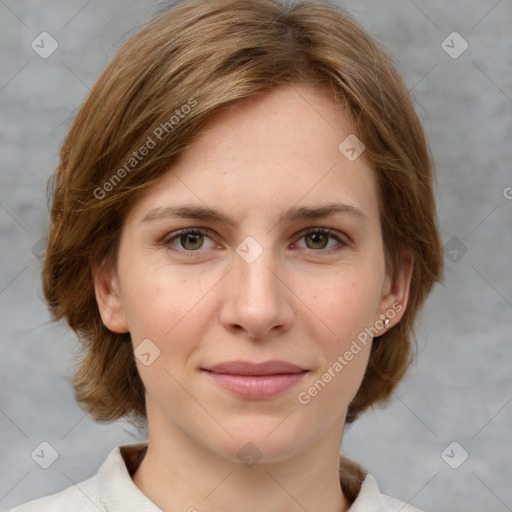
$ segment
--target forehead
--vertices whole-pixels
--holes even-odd
[[[203,127],[200,134],[188,148],[182,152],[161,181],[145,190],[132,207],[132,215],[142,219],[150,208],[171,206],[177,203],[186,203],[221,210],[241,220],[250,217],[279,216],[292,206],[342,202],[363,210],[369,219],[378,215],[376,181],[374,172],[362,156],[351,162],[339,149],[339,144],[355,131],[342,107],[336,105],[328,90],[311,86],[294,85],[280,87],[245,99],[213,115]]]

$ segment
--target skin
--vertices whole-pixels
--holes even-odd
[[[132,478],[141,491],[163,510],[233,510],[290,512],[302,510],[345,511],[350,505],[340,489],[338,467],[347,407],[359,388],[368,360],[371,341],[305,406],[296,398],[324,374],[365,328],[372,326],[396,304],[402,305],[387,329],[399,322],[406,308],[412,264],[405,260],[401,277],[393,284],[386,274],[374,171],[362,156],[350,162],[337,147],[354,129],[343,111],[326,92],[311,85],[283,86],[237,104],[211,118],[199,138],[179,158],[161,181],[142,192],[124,220],[116,269],[95,272],[95,291],[104,324],[114,332],[130,332],[134,348],[148,338],[161,352],[148,367],[135,359],[146,390],[149,448],[145,458]],[[226,361],[247,360],[259,362],[274,359],[289,361],[309,370],[299,383],[279,396],[265,399],[237,398],[211,381],[201,368]],[[233,226],[214,220],[168,217],[142,222],[153,209],[185,204],[210,207],[233,218]],[[349,204],[362,210],[367,220],[346,212],[319,219],[280,220],[280,215],[293,206],[319,206],[329,203]],[[264,251],[250,264],[235,251],[249,235]],[[254,466],[245,466],[236,454],[247,442],[257,447],[261,457]],[[174,236],[180,229],[195,227],[209,231],[205,237]],[[334,236],[304,236],[304,229],[330,227]]]

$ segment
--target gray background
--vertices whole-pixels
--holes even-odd
[[[445,285],[435,287],[418,325],[419,356],[388,408],[367,413],[346,432],[342,450],[366,466],[377,479],[382,491],[428,511],[512,511],[511,465],[512,453],[511,233],[512,185],[512,0],[428,1],[413,0],[359,1],[342,2],[360,22],[390,50],[412,91],[429,137],[436,163],[438,211],[447,264]],[[0,467],[0,508],[9,508],[24,501],[61,490],[92,475],[114,446],[146,438],[125,422],[108,425],[95,424],[75,404],[69,381],[72,372],[70,361],[78,342],[64,325],[51,324],[40,294],[38,250],[42,248],[47,212],[44,186],[56,164],[59,146],[84,97],[119,46],[144,21],[156,12],[157,3],[113,0],[31,1],[0,0],[1,73],[0,86],[2,176],[0,194],[2,257],[0,280],[1,342]],[[30,455],[43,440],[49,442],[58,452],[58,460],[46,470],[39,467]],[[44,30],[58,40],[59,48],[47,59],[40,58],[30,44]],[[467,50],[455,60],[444,51],[440,43],[455,30],[470,44]],[[454,464],[466,450],[470,457],[455,470],[440,455],[454,441],[460,444],[444,458]]]

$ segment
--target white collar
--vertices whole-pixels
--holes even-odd
[[[99,499],[103,506],[110,512],[129,512],[133,511],[144,512],[163,512],[147,497],[146,497],[133,481],[127,466],[135,454],[140,453],[147,445],[147,443],[134,444],[119,446],[115,447],[110,453],[97,472]]]
[[[138,465],[147,447],[147,443],[133,444],[118,446],[113,449],[99,469],[97,475],[99,498],[101,502],[109,512],[162,512],[134,483],[130,474]],[[350,512],[378,512],[384,509],[383,504],[383,496],[374,477],[367,473],[361,486],[357,497],[350,508]]]

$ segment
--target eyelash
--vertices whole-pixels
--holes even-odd
[[[190,257],[194,257],[195,253],[201,252],[201,249],[193,251],[179,248],[172,246],[173,241],[185,235],[200,235],[205,236],[211,239],[209,235],[210,231],[199,228],[186,228],[177,232],[173,232],[166,235],[160,242],[163,247],[167,250]],[[328,228],[317,227],[319,228],[308,228],[304,231],[301,232],[300,239],[312,234],[318,234],[331,237],[338,241],[341,245],[340,247],[327,249],[316,250],[308,249],[314,253],[325,254],[331,254],[339,251],[348,245],[336,234],[336,232]]]

